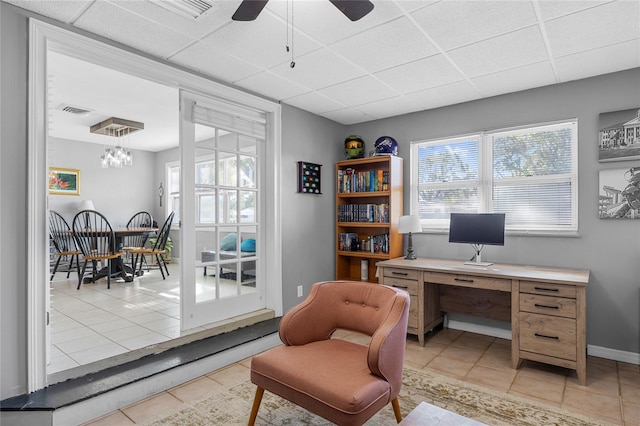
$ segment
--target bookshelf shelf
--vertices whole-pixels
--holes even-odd
[[[362,260],[368,260],[368,282],[378,283],[375,275],[377,262],[401,256],[403,250],[402,235],[397,233],[398,222],[403,210],[403,159],[395,156],[381,156],[367,158],[339,161],[336,166],[336,280],[361,280]]]

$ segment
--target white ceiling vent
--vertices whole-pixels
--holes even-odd
[[[155,4],[164,8],[172,12],[188,18],[197,19],[212,9],[214,5],[213,0],[150,0]]]
[[[92,111],[93,110],[86,109],[81,107],[69,105],[70,104],[60,104],[57,109],[74,115],[81,116],[85,116],[89,115]]]

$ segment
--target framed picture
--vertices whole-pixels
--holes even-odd
[[[599,174],[599,217],[609,219],[640,219],[640,165],[623,169],[600,170]]]
[[[634,109],[604,113],[600,114],[598,125],[599,133],[598,137],[599,159],[600,162],[631,160],[640,159],[640,108]]]
[[[298,193],[321,194],[321,165],[317,164],[299,161],[298,164]]]
[[[49,193],[56,195],[80,195],[80,170],[54,167],[50,167],[49,172]]]

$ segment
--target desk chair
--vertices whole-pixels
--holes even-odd
[[[73,234],[77,245],[80,249],[84,258],[84,262],[78,283],[77,289],[79,290],[85,273],[88,261],[92,261],[94,278],[97,274],[97,262],[107,262],[107,275],[108,290],[110,286],[112,272],[113,260],[121,257],[123,253],[117,250],[116,238],[112,227],[107,219],[100,213],[94,210],[83,210],[76,214],[73,220]]]
[[[140,235],[126,236],[124,240],[124,245],[122,249],[123,251],[128,252],[131,258],[131,267],[134,274],[135,275],[138,259],[140,259],[141,267],[144,260],[144,255],[141,254],[141,249],[145,247],[149,234],[138,234]],[[141,211],[132,216],[126,226],[127,229],[138,228],[148,228],[152,226],[153,222],[151,214],[145,211]]]
[[[67,279],[69,278],[73,265],[74,257],[75,259],[78,276],[80,276],[79,256],[81,252],[77,247],[70,227],[64,218],[58,213],[53,210],[49,212],[49,232],[56,251],[57,259],[49,280],[53,280],[55,274],[63,257],[68,256],[71,258],[70,259],[67,271]]]
[[[410,299],[405,291],[387,286],[362,282],[334,281],[314,284],[306,300],[285,314],[280,322],[279,335],[284,345],[273,348],[253,357],[251,363],[251,381],[258,386],[248,424],[254,425],[264,391],[267,390],[339,425],[361,425],[391,401],[397,423],[402,419],[397,397],[401,388]],[[330,337],[337,329],[350,330],[372,336],[368,346]]]

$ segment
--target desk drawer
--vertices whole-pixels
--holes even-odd
[[[520,311],[570,318],[576,318],[577,307],[575,299],[547,296],[532,294],[526,294],[520,293]]]
[[[403,279],[399,278],[383,276],[383,284],[389,286],[405,289],[410,295],[418,295],[418,281],[416,280]]]
[[[411,269],[391,268],[384,268],[384,277],[392,277],[396,278],[413,280],[417,280],[418,278],[419,271]]]
[[[521,281],[520,284],[520,293],[526,293],[537,294],[571,298],[576,299],[576,287],[571,285],[564,285],[541,282]]]
[[[462,274],[431,272],[423,272],[423,279],[425,283],[434,283],[451,285],[465,287],[473,287],[491,290],[506,291],[511,292],[511,280],[509,279],[486,277]]]
[[[541,354],[568,360],[575,361],[577,352],[576,321],[571,319],[528,313],[521,313],[520,318],[520,350]]]

